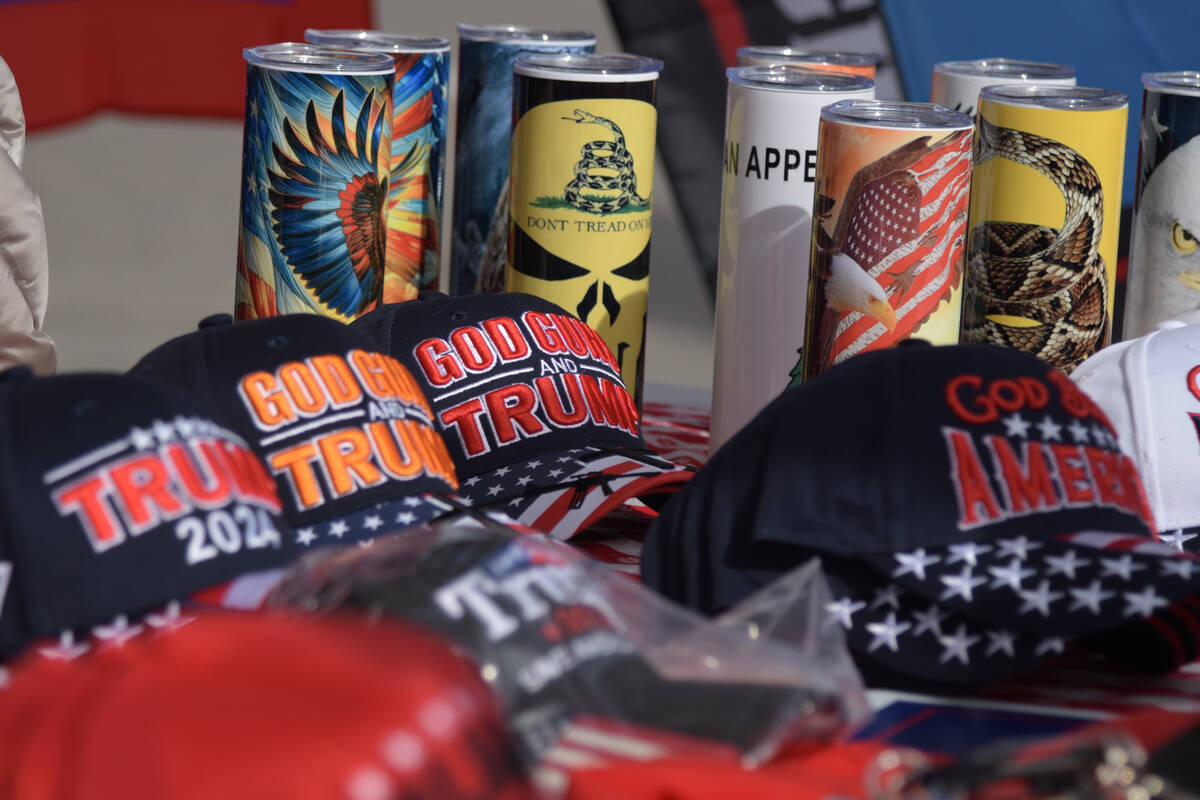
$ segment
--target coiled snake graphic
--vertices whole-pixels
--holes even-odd
[[[1103,222],[1103,196],[1099,177],[1090,163],[1077,151],[1057,141],[1012,129],[1000,127],[980,118],[975,165],[997,156],[1035,169],[1054,181],[1065,201],[1065,216],[1062,228],[1011,222],[983,221],[971,233],[969,248],[970,279],[966,291],[965,338],[1022,349],[1067,372],[1105,343],[1108,330],[1106,266],[1098,251]],[[1030,327],[1013,327],[987,318],[994,314],[1020,317],[1038,323]]]
[[[574,116],[561,118],[581,124],[595,124],[609,128],[615,136],[615,140],[592,140],[583,145],[581,149],[582,158],[574,165],[574,177],[564,189],[564,200],[581,211],[596,213],[611,213],[632,204],[644,206],[649,204],[649,199],[641,197],[637,192],[636,176],[633,167],[633,158],[626,148],[625,138],[619,126],[610,120],[576,108]],[[605,199],[586,197],[581,193],[585,189],[620,193],[615,196]],[[596,170],[613,171],[616,175],[596,174]]]

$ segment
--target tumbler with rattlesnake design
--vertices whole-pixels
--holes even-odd
[[[987,87],[980,92],[968,243],[968,276],[964,303],[963,340],[991,343],[1028,351],[1067,373],[1112,339],[1116,252],[1128,98],[1119,92],[1085,87],[1012,85]]]

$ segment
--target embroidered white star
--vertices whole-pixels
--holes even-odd
[[[1048,440],[1061,441],[1062,424],[1056,423],[1048,414],[1037,425],[1043,440]]]
[[[369,530],[374,531],[383,525],[382,518],[376,515],[372,515],[364,519],[363,523],[363,527]]]
[[[895,609],[899,609],[899,595],[900,587],[895,584],[890,584],[880,589],[876,590],[875,597],[870,606],[871,610],[877,608],[883,605],[887,605]]]
[[[1160,563],[1161,570],[1160,577],[1164,577],[1172,575],[1179,577],[1185,580],[1190,580],[1196,563],[1187,558],[1165,558]]]
[[[479,476],[473,476],[462,483],[462,487],[468,488],[473,486],[481,480]]]
[[[934,603],[925,612],[914,611],[912,617],[916,624],[911,635],[916,638],[929,630],[936,638],[942,636],[941,623],[950,616],[941,612],[938,606]]]
[[[547,473],[548,477],[555,478],[559,476],[564,472],[560,469],[554,469]]]
[[[1100,604],[1114,596],[1115,592],[1104,590],[1099,580],[1094,580],[1086,589],[1072,588],[1068,590],[1074,599],[1071,604],[1069,610],[1074,611],[1087,607],[1093,614],[1100,614]]]
[[[895,558],[899,565],[892,573],[893,578],[909,573],[913,574],[920,580],[926,580],[925,568],[941,561],[940,557],[927,555],[923,547],[909,553],[895,553]]]
[[[1022,589],[1017,591],[1023,601],[1018,613],[1023,615],[1035,609],[1044,617],[1048,617],[1050,604],[1064,597],[1064,593],[1049,590],[1049,581],[1043,579],[1036,589],[1032,590]]]
[[[1089,443],[1089,432],[1087,428],[1081,424],[1079,420],[1074,420],[1068,428],[1068,430],[1076,443]]]
[[[1047,569],[1046,576],[1052,576],[1061,573],[1073,581],[1076,576],[1076,570],[1090,564],[1090,560],[1078,558],[1075,550],[1068,550],[1065,555],[1061,556],[1046,555],[1044,559]]]
[[[968,635],[966,625],[961,622],[953,635],[943,635],[938,637],[938,641],[945,648],[939,659],[939,663],[943,664],[955,658],[965,665],[969,664],[968,649],[980,641],[982,637],[975,635]]]
[[[1100,559],[1100,563],[1103,570],[1102,577],[1113,575],[1118,576],[1127,581],[1132,580],[1132,573],[1146,568],[1145,564],[1137,563],[1133,561],[1131,554],[1127,553],[1116,559]]]
[[[947,575],[939,576],[940,581],[947,587],[938,599],[943,601],[956,595],[960,596],[965,600],[969,602],[973,600],[973,589],[987,582],[985,577],[973,577],[971,566],[965,565],[959,575]]]
[[[48,659],[66,661],[71,661],[81,656],[91,648],[85,643],[76,643],[72,632],[68,630],[60,634],[57,644],[51,647],[39,648],[40,654]]]
[[[1013,414],[1001,420],[1005,427],[1006,436],[1015,437],[1027,438],[1029,428],[1032,424],[1014,411]]]
[[[1062,654],[1065,648],[1065,643],[1063,639],[1058,637],[1047,637],[1038,644],[1035,649],[1035,655],[1040,657],[1052,652]]]
[[[193,622],[196,618],[182,616],[180,604],[176,601],[172,601],[165,608],[161,614],[147,614],[143,620],[151,627],[161,631],[173,631]]]
[[[150,449],[156,446],[156,441],[152,433],[145,429],[135,427],[130,430],[130,439],[131,443],[135,449],[140,451]]]
[[[191,438],[194,434],[196,426],[194,420],[180,416],[178,416],[172,421],[181,438]]]
[[[153,424],[153,432],[161,444],[166,444],[172,441],[176,438],[176,433],[174,428],[170,423],[159,420],[155,420]]]
[[[1008,631],[1004,630],[984,631],[989,640],[988,646],[985,651],[985,656],[990,656],[997,652],[1001,651],[1011,658],[1015,656],[1015,635]]]
[[[328,534],[333,537],[340,538],[349,531],[349,526],[344,520],[338,520],[330,524]]]
[[[852,601],[849,597],[825,604],[825,608],[831,620],[840,623],[849,631],[852,627],[852,615],[866,606],[865,602],[859,601]]]
[[[1040,549],[1042,545],[1028,539],[1024,535],[1011,539],[1001,539],[997,541],[996,557],[1013,556],[1023,561],[1027,558],[1029,552],[1036,549]]]
[[[411,497],[404,498],[403,502],[407,506],[414,508],[418,506],[422,503],[421,499],[417,497],[413,497],[409,496]]]
[[[122,647],[125,643],[139,635],[145,629],[140,625],[130,625],[127,615],[118,615],[111,624],[93,627],[92,633],[96,638],[117,647]]]
[[[502,485],[496,484],[488,489],[487,494],[489,497],[493,497],[499,494],[502,490]]]
[[[1153,586],[1148,585],[1140,593],[1128,592],[1121,593],[1128,604],[1122,613],[1127,617],[1137,614],[1144,618],[1152,616],[1158,608],[1169,606],[1168,601],[1155,592]]]
[[[523,487],[532,481],[532,477],[527,475],[516,478],[516,483],[518,487]]]
[[[396,522],[402,525],[413,525],[416,521],[416,515],[410,512],[399,512],[396,517]]]
[[[1109,433],[1105,428],[1098,424],[1092,425],[1092,434],[1095,444],[1111,446],[1113,443],[1109,441],[1111,437]]]
[[[867,623],[866,630],[874,636],[868,646],[868,652],[872,652],[879,647],[885,645],[893,652],[898,652],[898,644],[897,637],[910,628],[912,623],[905,622],[897,623],[895,612],[889,611],[883,623]]]
[[[296,542],[303,546],[309,546],[317,537],[312,526],[305,528],[297,529],[296,534]]]
[[[951,554],[946,560],[947,565],[955,563],[959,561],[964,561],[971,566],[977,566],[977,556],[987,552],[993,548],[989,545],[982,545],[972,542],[960,544],[952,544],[948,546]]]
[[[564,463],[576,460],[568,456],[563,456],[565,457],[560,457],[555,460],[559,463]]]
[[[1159,535],[1159,540],[1173,547],[1178,551],[1183,551],[1185,543],[1197,537],[1197,533],[1184,533],[1183,529],[1178,529],[1169,533],[1163,533]]]
[[[512,470],[506,466],[495,470],[495,476],[502,477],[508,474]]]
[[[526,465],[528,469],[535,469],[542,464],[542,461],[536,459],[529,461]]]
[[[993,589],[1003,586],[1008,586],[1015,591],[1020,590],[1024,579],[1036,574],[1035,570],[1022,568],[1021,559],[1013,558],[1007,567],[989,567],[988,572],[993,576],[993,580],[989,587]]]

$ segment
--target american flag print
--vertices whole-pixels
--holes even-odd
[[[636,457],[595,447],[571,448],[563,453],[544,454],[463,481],[459,492],[473,506],[498,508],[522,524],[547,533],[558,539],[568,539],[628,499],[666,484],[678,484],[690,477],[691,472],[646,452]]]
[[[971,169],[971,131],[956,131],[932,143],[914,162],[865,182],[854,197],[847,197],[840,216],[848,218],[848,224],[838,226],[845,238],[835,244],[881,286],[895,313],[896,325],[890,333],[881,322],[856,310],[843,311],[837,319],[827,366],[866,350],[886,347],[916,334],[944,301],[953,304],[953,291],[961,285],[965,251],[964,247]]]

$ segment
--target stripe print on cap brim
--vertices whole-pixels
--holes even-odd
[[[1194,619],[1200,631],[1200,616],[1186,600],[1200,596],[1200,558],[1181,552],[1167,544],[1136,535],[1083,530],[1053,538],[1014,537],[866,557],[881,576],[961,616],[988,625],[1004,625],[1016,631],[1037,636],[1087,637],[1094,643],[1097,636],[1136,625],[1149,625],[1170,638],[1168,617],[1182,613],[1185,628]],[[1196,637],[1190,635],[1163,643],[1186,659],[1196,655]]]
[[[949,611],[944,605],[930,601],[892,582],[878,580],[869,567],[852,560],[822,558],[822,567],[833,597],[825,606],[823,625],[841,625],[856,662],[928,684],[968,688],[1022,672],[1044,656],[1063,652],[1067,644],[1061,637],[1042,637],[1020,634],[1004,626],[987,626]]]
[[[472,505],[499,508],[523,524],[562,540],[567,540],[631,498],[645,494],[672,491],[690,479],[694,472],[648,454],[638,454],[637,458],[601,448],[576,448],[561,456],[545,455],[463,481],[460,491]]]

